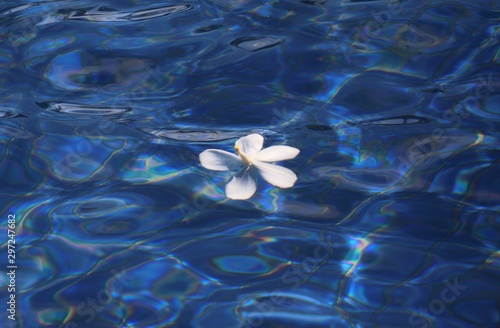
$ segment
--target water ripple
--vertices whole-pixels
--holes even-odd
[[[50,18],[44,23],[52,23],[59,20],[81,20],[93,22],[127,22],[142,21],[176,14],[187,11],[193,8],[193,6],[189,4],[180,4],[178,5],[167,6],[144,10],[136,11],[116,11],[108,10],[103,6],[99,6],[89,9],[82,9],[75,11],[60,11],[53,13],[51,18]]]
[[[130,108],[118,108],[104,107],[94,106],[81,104],[63,103],[59,103],[41,102],[37,103],[41,108],[59,113],[64,113],[69,114],[91,116],[118,116],[131,110]]]

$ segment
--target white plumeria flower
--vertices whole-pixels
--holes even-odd
[[[296,157],[299,153],[299,149],[293,147],[281,145],[273,146],[263,149],[262,150],[264,139],[260,134],[251,134],[237,140],[234,147],[239,156],[233,154],[223,150],[213,149],[209,149],[202,152],[199,157],[202,166],[208,169],[218,171],[225,171],[241,168],[226,186],[225,191],[227,197],[233,199],[248,199],[256,192],[256,173],[260,174],[265,180],[276,187],[285,188],[291,187],[295,184],[297,177],[294,172],[288,169],[268,162],[273,162],[292,159]]]

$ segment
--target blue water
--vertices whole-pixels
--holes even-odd
[[[0,318],[2,327],[357,327],[500,327],[500,47],[500,0],[461,1],[209,0],[177,2],[135,0],[97,1],[24,1],[2,1],[0,8],[0,121],[1,301]],[[284,144],[301,149],[299,157],[281,164],[297,173],[298,181],[292,189],[278,189],[259,179],[257,193],[247,201],[227,200],[223,190],[232,173],[209,171],[199,164],[198,154],[211,147],[233,152],[234,141],[253,132],[264,136],[266,146]],[[8,217],[15,214],[15,294],[8,291]],[[7,299],[16,296],[15,321],[9,318]]]

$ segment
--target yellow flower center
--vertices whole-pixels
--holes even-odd
[[[235,145],[234,147],[237,153],[241,158],[247,165],[252,165],[252,162],[249,156],[240,149],[239,146]]]

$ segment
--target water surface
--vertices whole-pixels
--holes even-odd
[[[278,1],[228,0],[172,2],[170,1],[3,1],[0,7],[0,193],[2,218],[16,214],[16,321],[9,320],[3,308],[0,317],[7,327],[443,327],[497,327],[500,321],[500,202],[499,131],[500,121],[499,34],[500,1],[364,1],[306,0]],[[203,169],[197,155],[208,147],[232,151],[236,138],[257,132],[265,136],[265,147],[284,143],[302,150],[296,159],[282,163],[299,175],[294,188],[279,190],[260,180],[256,194],[248,201],[228,200],[223,191],[232,174]],[[0,294],[5,307],[7,275],[3,274]],[[7,236],[7,223],[2,223],[2,235]]]

